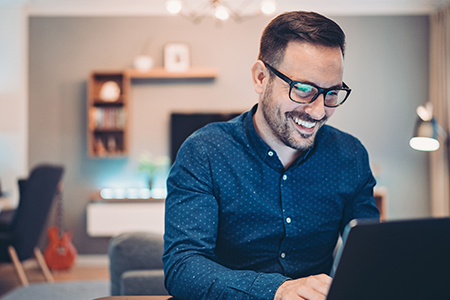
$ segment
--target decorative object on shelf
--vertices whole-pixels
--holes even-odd
[[[134,58],[133,63],[133,67],[137,70],[141,72],[146,72],[152,69],[154,65],[154,61],[152,57],[149,54],[149,48],[151,43],[151,39],[150,37],[145,40],[145,41],[142,47],[140,54]]]
[[[184,72],[188,71],[190,67],[190,63],[189,48],[188,44],[182,43],[167,43],[164,48],[164,67],[166,71],[171,72]]]
[[[151,57],[147,55],[139,55],[134,58],[133,63],[134,68],[139,71],[144,72],[148,71],[152,69],[154,65],[154,61],[153,61],[152,57]]]
[[[97,138],[95,142],[95,146],[94,149],[97,156],[102,157],[106,157],[108,154],[108,152],[104,144],[101,139],[102,138]]]
[[[156,174],[159,173],[165,172],[169,164],[169,157],[165,156],[154,157],[151,153],[146,152],[146,153],[141,154],[138,160],[139,165],[138,168],[138,172],[146,173],[147,177],[148,187],[151,191],[152,189]]]
[[[102,86],[100,90],[99,97],[102,101],[109,102],[114,102],[120,99],[120,88],[118,84],[114,81],[106,81]]]
[[[276,0],[258,0],[259,4],[259,9],[253,11],[250,6],[256,1],[241,0],[240,5],[236,8],[235,8],[229,4],[233,1],[225,0],[209,0],[200,7],[194,7],[190,5],[190,1],[172,0],[166,0],[166,8],[170,13],[183,16],[189,19],[194,23],[198,23],[208,16],[214,16],[219,21],[224,21],[230,18],[230,17],[239,22],[255,16],[263,14],[270,15],[276,11]]]
[[[440,148],[440,143],[438,139],[440,137],[445,139],[447,135],[445,131],[439,124],[433,116],[433,107],[430,101],[424,106],[419,106],[417,109],[417,113],[419,117],[416,122],[413,136],[410,140],[410,145],[413,149],[421,151],[435,151]]]

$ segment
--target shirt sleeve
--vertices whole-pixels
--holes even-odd
[[[360,154],[356,156],[358,185],[357,183],[354,197],[350,199],[345,208],[343,218],[341,229],[341,235],[345,227],[352,219],[368,219],[379,220],[380,216],[379,211],[375,203],[373,190],[376,184],[376,181],[373,175],[370,167],[368,154],[366,149],[359,143],[358,144],[360,149],[356,152]]]
[[[165,220],[165,249],[163,257],[166,288],[172,296],[181,299],[273,299],[277,288],[288,278],[280,274],[274,273],[269,274],[246,270],[232,270],[221,264],[215,253],[216,240],[218,233],[219,219],[219,203],[215,196],[207,154],[199,139],[191,137],[183,144],[178,153],[177,159],[172,168],[167,182],[168,194],[166,201]]]

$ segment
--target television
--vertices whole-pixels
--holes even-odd
[[[171,163],[173,164],[179,149],[182,144],[192,133],[210,123],[217,122],[228,121],[242,113],[172,113],[170,119],[170,155]]]

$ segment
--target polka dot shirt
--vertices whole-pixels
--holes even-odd
[[[167,288],[174,297],[184,299],[273,299],[277,289],[285,280],[323,273],[329,273],[332,265],[332,254],[339,235],[350,220],[357,218],[379,218],[379,213],[374,203],[373,192],[375,181],[370,169],[367,151],[357,139],[326,124],[319,130],[314,147],[285,169],[274,150],[264,143],[255,130],[252,119],[257,107],[226,123],[214,123],[206,126],[189,137],[180,149],[167,181],[168,192],[165,216],[165,251],[163,257]]]

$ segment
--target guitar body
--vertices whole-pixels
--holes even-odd
[[[68,232],[64,232],[61,236],[59,233],[59,230],[57,226],[51,226],[48,230],[49,243],[44,252],[44,258],[47,264],[50,269],[59,270],[69,269],[74,263],[77,256],[77,251],[72,242],[72,234]]]

